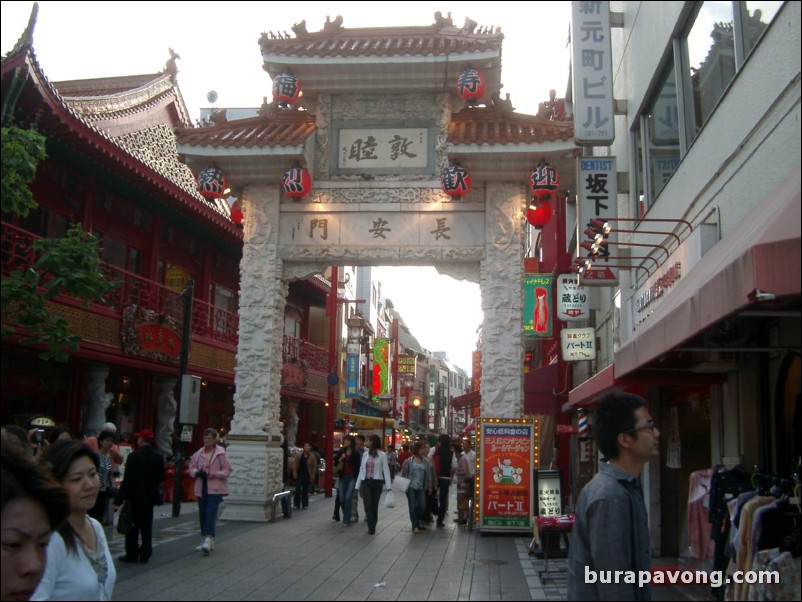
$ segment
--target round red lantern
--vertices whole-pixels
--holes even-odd
[[[486,87],[485,77],[478,71],[472,67],[468,67],[458,76],[457,87],[458,95],[471,106],[475,106],[480,98],[484,95]]]
[[[230,218],[232,222],[236,225],[240,227],[242,226],[242,222],[244,218],[244,215],[237,200],[234,200],[230,207]]]
[[[220,198],[228,191],[226,179],[224,173],[219,169],[215,167],[210,167],[198,173],[197,182],[198,190],[201,195],[208,199],[213,199]]]
[[[533,226],[538,229],[540,229],[549,222],[552,216],[552,208],[548,202],[535,202],[527,209],[526,216],[527,221]]]
[[[458,199],[465,195],[470,191],[471,185],[471,177],[469,171],[457,163],[453,163],[443,170],[441,174],[441,186],[443,191],[452,198]]]
[[[544,161],[541,161],[540,164],[533,169],[530,175],[530,187],[535,197],[540,200],[547,201],[551,200],[558,190],[560,185],[560,179],[557,170]]]
[[[273,81],[272,92],[274,100],[277,101],[280,108],[288,108],[299,98],[301,91],[300,83],[295,76],[288,72],[286,72],[276,77]]]
[[[308,170],[298,165],[296,165],[286,171],[283,178],[283,188],[286,195],[291,198],[298,199],[305,197],[311,192],[312,184],[312,179]]]

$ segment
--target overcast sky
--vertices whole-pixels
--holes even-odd
[[[271,95],[271,82],[262,65],[258,41],[263,32],[290,32],[293,24],[305,19],[308,31],[321,31],[327,17],[343,16],[343,27],[424,26],[434,23],[434,12],[450,13],[455,25],[462,25],[468,16],[482,27],[499,26],[504,36],[502,55],[502,95],[509,93],[518,113],[535,114],[539,103],[549,99],[549,89],[556,89],[558,97],[564,97],[568,79],[569,53],[567,47],[571,2],[528,3],[514,2],[296,2],[40,2],[33,46],[43,71],[53,81],[154,73],[163,70],[171,48],[180,55],[178,83],[193,120],[197,118],[210,90],[218,92],[217,107],[260,107],[263,97]],[[391,298],[415,337],[430,351],[447,351],[451,360],[470,373],[471,351],[475,348],[477,327],[482,321],[479,286],[436,274],[434,269],[397,268],[380,271],[386,296]],[[1,1],[2,54],[9,53],[27,25],[33,2]]]

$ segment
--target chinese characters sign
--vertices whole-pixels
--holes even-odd
[[[583,321],[589,319],[589,303],[588,292],[582,284],[577,282],[577,276],[574,274],[562,274],[558,276],[557,301],[557,316],[559,320],[568,322]]]
[[[589,157],[577,159],[577,170],[579,197],[578,207],[579,235],[580,240],[587,240],[588,236],[583,233],[589,226],[590,219],[617,219],[617,182],[615,157]],[[585,285],[605,285],[617,283],[617,261],[606,262],[601,252],[593,263],[593,267],[582,276],[582,280]],[[605,238],[613,245],[603,245],[610,254],[617,255],[617,234],[611,231]]]
[[[475,246],[484,239],[484,214],[478,210],[467,210],[461,207],[420,212],[394,210],[381,210],[390,205],[377,205],[375,211],[366,210],[356,211],[328,212],[320,205],[311,210],[302,207],[297,210],[281,211],[280,243],[285,245],[320,246],[330,247],[339,245],[356,246],[364,245],[394,247],[411,246],[451,247],[460,246]]]
[[[479,524],[481,528],[510,530],[530,529],[533,512],[533,487],[532,481],[533,469],[536,465],[536,452],[538,444],[538,422],[531,419],[479,419],[477,447],[479,448],[481,470],[477,472],[479,495]]]
[[[615,138],[613,84],[611,57],[609,2],[572,1],[572,12],[571,38],[572,42],[572,65],[574,92],[574,135],[577,145],[611,145]]]
[[[339,129],[338,167],[342,169],[357,169],[361,171],[379,169],[425,168],[428,164],[429,148],[427,128],[402,128],[372,129]]]
[[[405,374],[416,375],[416,356],[412,355],[398,355],[397,360],[398,364],[398,368],[397,370],[398,374]]]
[[[537,475],[538,516],[558,516],[562,515],[562,500],[560,470],[544,470],[542,471],[537,471]]]
[[[564,361],[571,361],[592,360],[596,358],[595,334],[594,328],[579,328],[567,329],[561,330],[561,337],[562,357]]]
[[[524,310],[523,322],[524,336],[530,336],[538,338],[551,338],[552,334],[552,292],[553,280],[551,274],[525,274],[524,279]]]

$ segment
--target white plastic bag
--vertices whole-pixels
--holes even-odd
[[[394,493],[391,489],[387,491],[385,498],[384,505],[387,508],[394,508],[396,504],[395,501]]]

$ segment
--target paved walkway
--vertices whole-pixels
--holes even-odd
[[[565,559],[549,559],[549,569],[558,571],[541,579],[546,561],[528,553],[531,535],[469,531],[453,523],[454,512],[449,510],[445,529],[430,528],[419,535],[412,534],[405,500],[394,509],[380,508],[376,535],[369,535],[363,519],[347,528],[332,520],[334,500],[320,494],[310,497],[309,510],[294,511],[292,519],[278,518],[275,524],[228,522],[224,517],[218,524],[215,551],[206,558],[193,549],[202,542],[199,532],[196,503],[183,503],[180,517],[172,518],[170,504],[157,508],[154,529],[154,554],[148,565],[117,564],[118,574],[114,600],[513,600],[566,600]],[[697,586],[653,587],[652,600],[681,601],[709,599],[707,588]],[[106,529],[114,558],[124,553],[124,537]]]
[[[234,523],[223,520],[218,525],[215,551],[208,558],[193,550],[200,542],[195,504],[182,504],[182,517],[170,518],[171,508],[167,505],[156,509],[156,515],[167,515],[154,524],[154,554],[148,565],[119,564],[114,600],[516,600],[545,599],[532,597],[540,584],[526,549],[530,538],[524,534],[512,535],[470,532],[452,522],[453,514],[450,509],[445,529],[431,528],[416,536],[411,530],[405,502],[392,509],[380,508],[376,535],[369,535],[363,519],[347,528],[332,520],[334,500],[319,494],[311,497],[309,510],[294,511],[292,519],[279,518],[275,524]],[[123,552],[123,536],[114,533],[109,535],[114,558]]]

